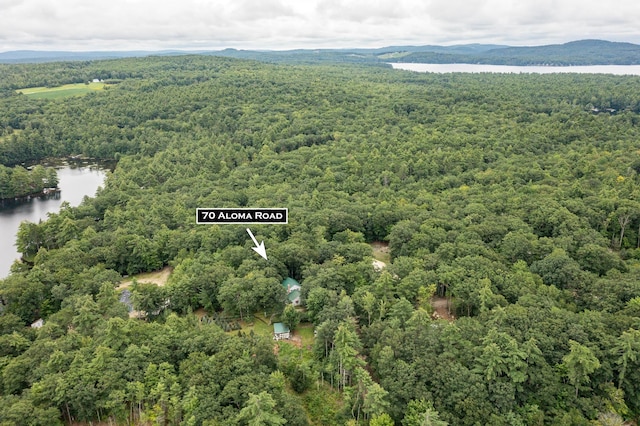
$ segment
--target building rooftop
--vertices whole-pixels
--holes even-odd
[[[289,301],[293,302],[296,298],[300,297],[301,292],[297,289],[293,290],[288,293],[288,297]]]
[[[273,324],[274,329],[274,333],[276,333],[277,334],[290,332],[290,329],[284,324],[279,322]]]
[[[300,283],[296,280],[290,277],[286,277],[282,282],[282,286],[287,290],[296,286],[299,288],[300,288]]]

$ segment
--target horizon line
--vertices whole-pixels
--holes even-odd
[[[104,50],[100,48],[95,49],[81,50],[61,48],[50,49],[42,48],[31,48],[15,49],[0,51],[0,54],[20,52],[59,53],[128,53],[139,52],[143,53],[180,52],[211,52],[229,50],[264,52],[284,52],[298,50],[338,50],[361,49],[370,50],[383,49],[393,47],[423,47],[427,46],[442,47],[451,47],[481,45],[492,45],[506,47],[539,47],[559,45],[563,45],[575,42],[586,41],[597,41],[618,44],[628,44],[640,46],[640,44],[627,41],[613,41],[605,39],[587,38],[585,39],[576,39],[564,42],[554,43],[532,44],[515,44],[472,42],[462,42],[449,44],[425,43],[394,43],[373,47],[360,46],[340,47],[300,47],[278,48],[234,47],[230,46],[222,47],[186,47],[146,48],[116,49]]]

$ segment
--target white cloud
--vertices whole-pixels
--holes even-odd
[[[384,0],[321,0],[316,7],[319,16],[333,20],[354,22],[355,23],[382,23],[387,22],[392,23],[398,20],[409,18],[411,14],[406,2],[401,0],[392,1]]]
[[[620,0],[614,4],[599,0],[300,0],[115,0],[99,3],[82,0],[0,0],[0,51],[30,48],[40,48],[85,50],[113,49],[216,48],[230,47],[251,48],[339,47],[380,46],[395,44],[447,44],[476,42],[530,45],[562,42],[585,38],[598,38],[639,43],[640,1]]]

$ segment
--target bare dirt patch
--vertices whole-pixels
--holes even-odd
[[[288,341],[286,341],[294,345],[299,348],[302,348],[302,339],[300,335],[295,331],[294,331],[292,335]]]
[[[431,315],[436,319],[444,319],[449,321],[453,321],[457,318],[450,312],[450,302],[447,298],[443,297],[433,297],[431,300],[431,305],[434,309],[434,313]]]
[[[123,290],[129,288],[133,283],[134,278],[138,283],[150,283],[162,287],[166,284],[170,275],[174,268],[168,266],[157,271],[138,274],[124,279],[116,288],[116,290]],[[146,317],[146,313],[139,311],[133,310],[129,312],[129,318],[142,318]]]
[[[155,284],[159,286],[164,286],[167,282],[170,275],[173,269],[172,267],[168,266],[160,270],[152,272],[137,274],[122,281],[116,289],[119,290],[127,288],[131,286],[134,278],[140,283],[150,283]]]

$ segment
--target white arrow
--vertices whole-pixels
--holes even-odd
[[[256,247],[252,247],[253,250],[266,260],[267,260],[266,249],[264,245],[264,241],[263,241],[259,244],[249,228],[246,228],[247,231],[252,240]]]

